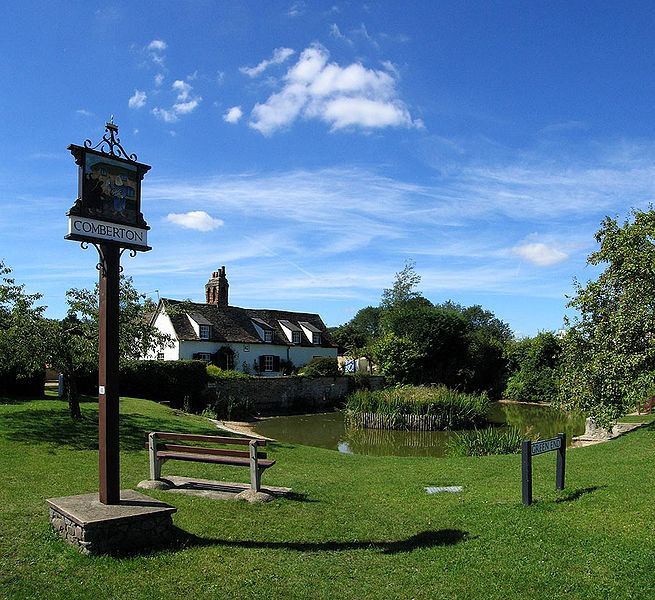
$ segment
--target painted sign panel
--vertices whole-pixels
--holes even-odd
[[[126,248],[141,251],[150,250],[146,241],[149,228],[141,212],[141,182],[150,166],[137,162],[135,155],[127,155],[115,136],[119,128],[112,123],[106,123],[107,132],[98,146],[100,150],[89,147],[91,143],[88,139],[83,146],[72,145],[68,147],[78,166],[78,196],[74,204],[67,213],[69,220],[67,239],[78,241],[99,242],[110,242]]]
[[[87,153],[84,162],[84,173],[81,194],[83,205],[86,209],[87,216],[103,220],[108,220],[134,226],[138,226],[137,210],[138,174],[136,165],[121,161],[121,162],[105,156]]]
[[[562,439],[558,437],[550,439],[532,442],[531,449],[531,453],[533,456],[537,455],[551,451],[560,449],[562,445]]]

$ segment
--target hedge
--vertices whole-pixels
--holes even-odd
[[[192,407],[198,403],[208,380],[205,363],[200,361],[127,361],[122,363],[120,373],[120,395],[169,402],[172,407],[179,408],[185,405]]]

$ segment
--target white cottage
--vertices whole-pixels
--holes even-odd
[[[160,349],[152,358],[167,360],[194,359],[212,362],[222,368],[271,375],[279,374],[286,364],[301,367],[316,357],[337,357],[337,346],[331,342],[326,326],[318,314],[264,309],[248,309],[229,305],[229,286],[224,265],[219,271],[213,273],[205,287],[207,301],[203,304],[162,298],[152,318],[152,323],[161,331],[170,335],[174,342],[172,346]]]

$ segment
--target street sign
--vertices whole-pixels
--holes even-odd
[[[556,490],[564,490],[565,472],[566,433],[560,433],[554,438],[532,442],[531,440],[523,440],[522,445],[522,499],[524,505],[529,506],[533,502],[532,493],[532,457],[552,451],[557,451],[556,474]]]
[[[97,267],[99,271],[99,379],[99,442],[99,501],[106,505],[120,504],[119,406],[119,311],[120,259],[123,251],[128,248],[133,256],[138,251],[148,251],[147,236],[148,227],[141,212],[141,181],[150,166],[137,162],[136,154],[128,155],[121,145],[117,127],[112,120],[105,125],[106,130],[101,141],[95,147],[87,138],[83,146],[71,145],[67,146],[78,166],[78,197],[68,213],[68,233],[64,239],[79,241],[85,249],[90,242],[97,248],[100,261]]]

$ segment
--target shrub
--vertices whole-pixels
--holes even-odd
[[[448,442],[447,447],[448,454],[454,456],[480,456],[502,454],[514,454],[520,452],[523,437],[520,431],[515,428],[504,429],[491,427],[480,430],[476,429],[472,432],[457,434]]]
[[[210,364],[206,368],[207,375],[210,381],[212,380],[235,379],[249,379],[252,377],[245,373],[231,369],[229,370],[225,370],[218,367]]]
[[[336,357],[315,357],[300,370],[300,375],[308,377],[335,377],[341,375],[341,374]]]
[[[135,361],[126,361],[121,365],[120,380],[120,393],[124,395],[150,399],[157,401],[169,401],[172,407],[181,408],[185,402],[191,407],[197,404],[206,385],[208,377],[205,364],[199,361]]]
[[[367,412],[386,416],[385,422],[391,427],[401,428],[404,424],[406,415],[418,415],[430,417],[431,428],[435,430],[445,430],[469,428],[485,423],[489,407],[489,398],[484,394],[467,394],[448,389],[444,386],[425,387],[419,386],[399,386],[376,391],[364,390],[356,391],[348,397],[346,407],[349,414],[357,421],[357,416]]]
[[[39,397],[43,395],[45,382],[45,371],[38,372],[27,375],[18,375],[12,370],[8,372],[0,372],[0,396],[4,395],[20,397]]]

